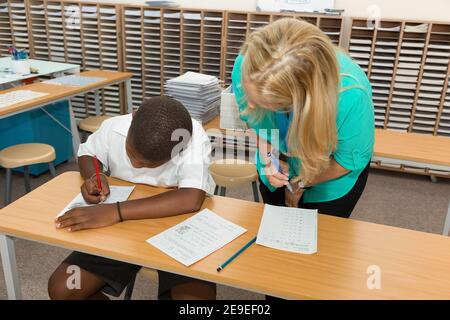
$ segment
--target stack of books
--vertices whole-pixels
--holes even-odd
[[[192,117],[202,123],[205,123],[211,120],[218,115],[220,107],[220,103],[221,89],[217,77],[193,72],[188,72],[180,76],[166,81],[165,88],[166,94],[181,102],[187,109]]]

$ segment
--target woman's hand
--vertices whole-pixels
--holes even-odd
[[[289,185],[289,179],[288,174],[284,174],[289,172],[289,166],[286,162],[279,160],[279,161],[281,172],[278,169],[270,159],[266,156],[268,158],[268,162],[266,162],[266,167],[264,168],[264,172],[266,175],[268,180],[271,185],[278,188]]]
[[[296,191],[293,192],[289,191],[286,187],[285,192],[285,202],[286,206],[290,207],[294,207],[297,208],[298,206],[298,204],[303,194],[304,190],[304,189],[301,188]]]
[[[90,204],[97,204],[106,200],[110,192],[108,181],[104,174],[100,174],[100,177],[102,186],[102,190],[99,190],[97,186],[97,181],[95,175],[89,179],[86,179],[81,188],[81,193],[85,201]]]
[[[105,227],[118,223],[120,221],[116,205],[114,204],[110,204],[106,205],[101,205],[75,208],[68,211],[63,215],[59,217],[55,220],[56,229],[62,229],[66,228],[70,232],[86,229]]]
[[[268,156],[268,152],[272,152],[272,148],[269,142],[261,138],[260,138],[258,142],[258,148],[262,161],[265,165],[264,172],[267,177],[270,184],[275,187],[279,188],[285,186],[289,185],[289,165],[285,162],[278,159],[277,158],[280,168],[277,168],[270,157]]]

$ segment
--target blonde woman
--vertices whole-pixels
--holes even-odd
[[[348,218],[365,188],[374,141],[374,115],[371,86],[363,70],[343,52],[333,45],[330,39],[317,27],[306,22],[286,17],[250,34],[235,62],[232,74],[233,87],[242,118],[260,137],[256,159],[260,182],[260,190],[265,203],[317,209],[322,213]]]

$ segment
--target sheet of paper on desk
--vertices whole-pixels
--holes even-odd
[[[127,200],[132,192],[136,186],[110,186],[110,194],[106,200],[102,203],[110,204]],[[80,192],[56,217],[62,216],[66,212],[74,208],[79,207],[90,206],[91,204],[86,203]]]
[[[274,206],[266,204],[257,237],[256,243],[265,246],[273,248],[297,253],[310,254],[317,252],[317,210],[304,209]]]
[[[205,209],[180,223],[155,236],[148,239],[147,242],[154,246],[168,255],[186,266],[189,266],[211,254],[247,231],[247,230],[219,216],[208,209]]]

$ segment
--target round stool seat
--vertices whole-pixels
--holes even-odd
[[[30,143],[28,144],[20,144],[8,147],[0,151],[0,166],[10,169],[34,164],[43,163],[48,163],[54,161],[56,157],[55,150],[52,146],[46,144],[34,143]]]
[[[213,178],[217,185],[228,188],[229,187],[236,187],[245,184],[253,182],[257,180],[258,176],[255,164],[249,162],[244,160],[238,159],[223,159],[219,160],[216,160],[212,162],[209,168],[211,174]]]
[[[103,115],[101,116],[91,116],[84,119],[79,122],[79,128],[82,130],[93,133],[94,132],[101,126],[102,122],[110,118],[111,118],[111,116]]]

